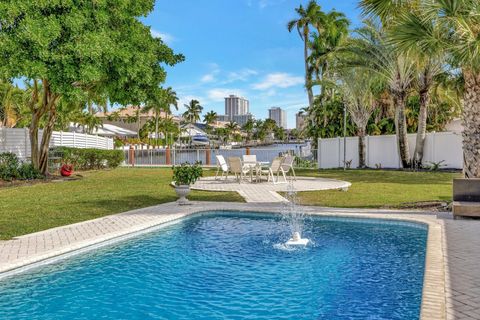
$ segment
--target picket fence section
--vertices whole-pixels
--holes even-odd
[[[463,165],[462,137],[460,134],[449,132],[427,133],[424,149],[424,156],[423,161],[424,165],[429,165],[433,162],[437,163],[441,161],[444,168],[458,169],[462,169]],[[397,140],[395,135],[384,135],[380,136],[366,136],[366,166],[373,168],[379,167],[386,168],[400,168],[401,164],[398,152]],[[328,139],[319,139],[318,144],[318,164],[319,168],[334,168],[343,167],[344,163],[344,139],[341,137]],[[357,168],[359,163],[358,148],[358,137],[348,137],[346,140],[346,161],[352,161],[351,168]],[[413,156],[416,138],[416,134],[408,134],[410,155]]]
[[[80,148],[111,149],[114,149],[113,139],[98,136],[72,132],[68,132],[54,131],[51,138],[50,147],[55,147],[62,146]],[[15,153],[20,159],[24,160],[28,159],[31,155],[30,139],[28,129],[26,128],[0,128],[0,153],[7,152]],[[39,140],[40,142],[43,131],[40,129],[39,136]]]

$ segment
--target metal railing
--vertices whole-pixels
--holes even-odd
[[[244,148],[242,149],[163,149],[125,150],[125,161],[124,166],[139,167],[171,166],[186,163],[200,163],[204,166],[211,166],[213,167],[217,165],[216,156],[221,154],[226,160],[230,157],[241,157],[248,154],[257,156],[257,161],[264,162],[270,162],[276,157],[283,155],[287,153],[295,156],[295,166],[303,168],[317,168],[318,163],[317,158],[317,151],[308,148],[294,148],[290,149],[282,148],[259,149],[255,148]]]

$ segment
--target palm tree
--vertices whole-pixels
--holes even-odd
[[[400,158],[403,168],[409,168],[411,161],[408,143],[406,116],[406,107],[408,94],[413,84],[415,70],[413,61],[403,54],[397,52],[394,47],[390,44],[382,26],[372,20],[366,20],[364,27],[356,30],[358,37],[351,39],[348,48],[349,52],[353,55],[347,57],[351,60],[347,63],[354,67],[362,67],[370,70],[380,76],[387,84],[388,90],[392,98],[395,109],[395,124]]]
[[[144,113],[148,113],[152,111],[154,112],[155,126],[155,136],[157,143],[159,138],[159,123],[162,112],[163,112],[167,115],[171,114],[171,107],[174,106],[178,111],[178,98],[175,91],[173,91],[171,87],[165,88],[167,89],[160,88],[148,101],[141,111]]]
[[[315,0],[310,0],[310,1],[305,9],[302,5],[295,9],[298,15],[298,18],[292,20],[287,24],[287,28],[290,33],[294,28],[296,28],[300,37],[304,43],[304,52],[305,74],[305,85],[308,95],[309,105],[313,104],[314,97],[312,88],[311,83],[312,82],[308,59],[309,55],[309,51],[308,49],[309,45],[310,27],[316,23],[320,11],[320,7]]]
[[[26,102],[26,96],[25,91],[15,86],[8,82],[0,82],[0,126],[7,127],[14,127],[20,119],[21,117],[22,110],[25,106]]]
[[[406,14],[399,20],[392,35],[392,42],[403,51],[419,50],[431,55],[443,54],[451,66],[461,71],[464,81],[463,110],[463,127],[464,174],[466,178],[480,178],[480,170],[480,128],[478,121],[480,114],[480,44],[478,40],[480,36],[480,18],[479,14],[480,4],[477,0],[434,0],[430,1],[421,1],[421,10]]]
[[[186,122],[192,125],[197,122],[200,121],[200,115],[202,112],[203,108],[200,104],[198,100],[191,100],[188,105],[184,105],[186,109],[186,110],[183,114],[183,116]]]
[[[226,124],[225,128],[227,129],[228,134],[228,138],[231,139],[231,136],[237,132],[240,128],[238,124],[239,123],[233,122],[235,121],[230,121],[230,122]]]
[[[255,123],[253,119],[249,119],[242,127],[242,129],[247,135],[246,139],[248,143],[249,142],[250,142],[255,127]]]
[[[343,97],[348,111],[352,120],[355,124],[357,128],[359,161],[359,168],[364,168],[366,165],[366,147],[365,140],[367,125],[370,118],[375,108],[373,90],[375,78],[370,72],[359,68],[354,69],[344,70],[340,77],[341,84],[340,87],[343,92]]]
[[[317,15],[314,25],[316,27],[318,34],[313,34],[311,44],[310,42],[311,53],[308,59],[310,66],[309,72],[316,74],[316,84],[320,84],[324,77],[329,72],[331,62],[335,61],[335,57],[338,53],[348,35],[349,21],[344,14],[334,10],[327,13],[319,12]],[[324,85],[321,85],[320,97],[324,95]]]
[[[208,133],[211,133],[212,129],[211,125],[216,122],[217,118],[217,114],[216,112],[212,110],[204,115],[204,121],[206,125],[206,129]]]

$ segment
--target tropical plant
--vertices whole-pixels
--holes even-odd
[[[8,82],[0,81],[0,126],[7,127],[14,127],[22,116],[22,112],[26,107],[27,97],[25,91],[19,88]]]
[[[176,186],[185,185],[191,185],[196,182],[199,178],[203,176],[203,172],[202,168],[199,163],[192,164],[184,163],[179,166],[175,166],[172,168],[173,172],[173,180]]]
[[[212,130],[212,126],[211,125],[217,121],[217,114],[214,110],[210,111],[204,115],[204,121],[206,125],[206,129],[207,133],[211,134]]]
[[[188,105],[184,105],[186,109],[187,110],[183,113],[183,117],[187,123],[192,124],[192,125],[197,122],[200,121],[200,114],[202,113],[203,109],[203,108],[198,100],[191,100]]]
[[[246,134],[246,138],[247,142],[251,141],[255,127],[255,123],[253,119],[249,119],[242,127],[242,129]]]
[[[372,20],[364,20],[364,26],[356,30],[357,37],[351,39],[347,50],[352,54],[350,63],[352,67],[363,67],[382,77],[386,83],[390,94],[392,98],[395,110],[395,123],[399,153],[401,163],[404,168],[410,167],[411,158],[408,145],[406,115],[406,109],[408,94],[412,87],[414,79],[414,63],[405,55],[397,52],[394,47],[390,44],[389,40],[382,25]]]
[[[171,106],[178,110],[178,98],[176,94],[171,87],[165,88],[160,88],[153,93],[142,110],[143,113],[148,113],[153,111],[154,115],[155,129],[155,139],[158,140],[159,138],[159,122],[163,111],[165,115],[171,114]]]
[[[137,0],[134,5],[126,5],[124,1],[92,2],[70,2],[23,0],[13,0],[2,3],[0,7],[0,53],[0,76],[10,79],[24,78],[30,84],[31,94],[28,105],[31,118],[29,130],[30,135],[32,164],[43,173],[47,173],[49,144],[58,115],[57,108],[60,100],[83,102],[93,87],[96,95],[107,98],[111,104],[138,104],[146,99],[150,93],[164,81],[166,76],[162,63],[173,65],[183,60],[183,56],[177,55],[159,39],[152,36],[149,28],[142,23],[140,17],[145,16],[153,9],[154,0]],[[41,139],[38,130],[43,123],[43,131]]]
[[[420,50],[430,55],[444,54],[450,66],[457,68],[462,74],[464,81],[463,110],[463,129],[464,173],[466,178],[476,178],[480,177],[480,134],[480,128],[478,121],[480,114],[480,44],[478,40],[480,36],[480,3],[476,0],[432,0],[430,1],[420,1],[420,10],[406,14],[400,18],[392,35],[392,42],[403,51]],[[381,6],[387,6],[387,1],[377,0]],[[378,14],[376,10],[370,10]]]
[[[305,75],[305,85],[308,95],[309,107],[313,104],[314,97],[312,87],[312,81],[311,74],[308,61],[309,55],[309,39],[311,26],[318,22],[318,17],[320,13],[320,7],[315,0],[310,0],[305,8],[301,5],[297,8],[295,10],[298,16],[299,17],[288,22],[287,28],[290,33],[293,29],[297,29],[298,33],[304,44],[304,53]]]

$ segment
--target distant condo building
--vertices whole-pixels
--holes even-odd
[[[249,101],[243,97],[239,97],[234,95],[230,95],[230,96],[225,98],[225,114],[230,118],[228,119],[233,121],[233,116],[241,115],[245,115],[249,114]]]
[[[277,125],[277,126],[287,129],[287,120],[286,111],[278,107],[273,107],[269,109],[269,118],[275,121]]]
[[[306,126],[306,122],[307,116],[302,112],[298,112],[296,115],[296,128],[298,131],[302,131],[305,127]]]
[[[247,114],[239,115],[235,115],[232,117],[232,121],[233,121],[240,125],[241,126],[245,125],[249,120],[253,119],[253,115],[249,113]]]

